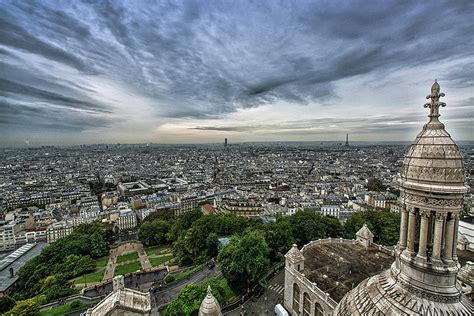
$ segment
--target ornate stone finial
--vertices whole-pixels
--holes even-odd
[[[210,285],[208,285],[207,292],[207,296],[212,296],[212,290]]]
[[[431,94],[426,96],[426,99],[430,99],[430,102],[425,104],[424,105],[425,108],[430,108],[430,112],[429,117],[438,117],[440,116],[439,111],[439,107],[445,107],[447,103],[441,102],[439,101],[440,97],[444,97],[445,95],[444,93],[440,92],[440,86],[437,81],[437,79],[435,79],[435,81],[431,88]]]

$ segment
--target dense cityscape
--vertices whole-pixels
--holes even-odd
[[[227,221],[230,226],[261,227],[270,252],[271,261],[259,277],[275,268],[293,243],[304,244],[315,238],[342,237],[353,239],[356,231],[367,222],[380,244],[391,246],[398,241],[400,204],[399,175],[407,145],[353,144],[348,143],[255,143],[192,145],[121,144],[77,146],[55,146],[3,149],[1,153],[1,195],[0,248],[2,252],[2,294],[7,295],[22,293],[26,298],[34,293],[21,290],[21,270],[27,261],[39,255],[44,247],[79,231],[100,229],[101,239],[113,249],[129,245],[131,251],[121,250],[124,254],[114,258],[102,248],[95,257],[91,253],[83,257],[73,249],[61,261],[76,255],[81,266],[60,276],[68,286],[51,294],[40,287],[34,294],[44,297],[35,304],[55,304],[64,297],[83,292],[88,297],[99,298],[111,291],[110,283],[114,275],[124,274],[133,288],[160,294],[154,296],[153,308],[167,311],[166,306],[171,306],[180,313],[186,313],[182,306],[176,307],[182,294],[178,291],[190,284],[209,284],[222,277],[225,267],[203,268],[216,260],[219,252],[241,228],[232,229],[217,227]],[[281,301],[284,286],[281,272],[277,268],[272,301],[265,296],[265,304],[248,303],[250,310],[262,311]],[[462,147],[466,170],[472,170],[473,144],[465,143]],[[192,224],[203,216],[215,217],[224,222],[212,229],[210,222],[204,221],[200,225]],[[472,239],[472,224],[469,216],[458,232]],[[228,279],[236,301],[247,292]],[[322,221],[320,216],[335,219],[321,226],[306,228],[310,221]],[[287,218],[297,221],[298,213],[304,223],[291,223],[298,231],[284,226]],[[466,196],[463,208],[466,215],[471,211],[471,196]],[[181,244],[187,233],[191,235],[197,245]],[[232,297],[227,294],[225,302],[232,308]],[[258,298],[258,283],[254,283],[252,291]],[[79,300],[75,307],[83,308],[88,305]],[[184,235],[180,238],[178,227],[187,221],[192,221],[179,228]],[[463,255],[464,264],[473,255]],[[276,229],[281,230],[275,236],[268,233]],[[186,275],[185,280],[173,276]],[[342,298],[341,294],[334,293],[337,299]],[[382,216],[376,220],[375,211]]]

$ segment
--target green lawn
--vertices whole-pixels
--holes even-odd
[[[148,257],[149,256],[158,255],[158,254],[170,252],[171,251],[170,246],[171,245],[161,245],[157,246],[153,246],[145,248],[145,251]]]
[[[119,265],[117,265],[114,272],[114,276],[121,275],[123,275],[143,269],[142,268],[140,262],[136,261],[135,262]]]
[[[55,316],[64,315],[67,313],[84,310],[87,306],[87,305],[79,301],[74,301],[74,302],[66,304],[40,312],[38,316]]]
[[[149,258],[149,260],[151,264],[153,267],[158,266],[163,263],[173,258],[173,255],[165,255],[160,257],[154,258]]]
[[[137,260],[139,256],[138,257],[138,252],[134,252],[123,255],[117,257],[117,264],[119,264],[128,261],[133,261]]]
[[[103,257],[96,260],[96,267],[98,268],[102,268],[106,266],[108,262],[108,256],[104,257]]]
[[[80,276],[74,279],[73,278],[73,283],[76,284],[84,284],[84,279],[87,284],[94,282],[100,282],[102,279],[104,275],[104,270],[101,270],[96,272],[88,274],[87,274],[84,276]]]

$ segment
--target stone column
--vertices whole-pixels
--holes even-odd
[[[411,208],[409,212],[408,232],[407,243],[407,248],[408,252],[413,253],[414,253],[414,245],[416,230],[415,232],[416,226],[416,213],[414,208]]]
[[[454,220],[454,227],[453,242],[452,259],[456,261],[457,261],[457,246],[458,236],[459,218],[459,214],[453,214]]]
[[[452,215],[450,219],[446,221],[446,234],[445,239],[444,258],[447,260],[452,260],[453,246],[454,234],[455,228],[454,230],[455,222],[455,221]]]
[[[417,256],[421,258],[426,259],[427,242],[428,232],[428,222],[430,214],[430,211],[426,210],[421,210],[423,211],[420,211],[421,222],[420,227],[419,248]]]
[[[437,212],[436,214],[436,218],[434,236],[433,252],[432,257],[433,260],[440,260],[441,254],[441,244],[442,240],[443,224],[444,218],[446,214],[441,212]]]
[[[407,235],[408,215],[408,211],[406,210],[406,206],[403,206],[401,216],[400,236],[400,250],[404,250],[406,248],[407,244]]]

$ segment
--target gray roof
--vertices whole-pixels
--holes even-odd
[[[39,243],[35,244],[27,244],[23,246],[16,250],[0,261],[0,293],[4,292],[11,286],[15,283],[19,276],[15,276],[18,271],[26,262],[40,254],[41,250],[48,244],[45,243]],[[13,268],[15,275],[13,278],[10,278],[10,268]]]

